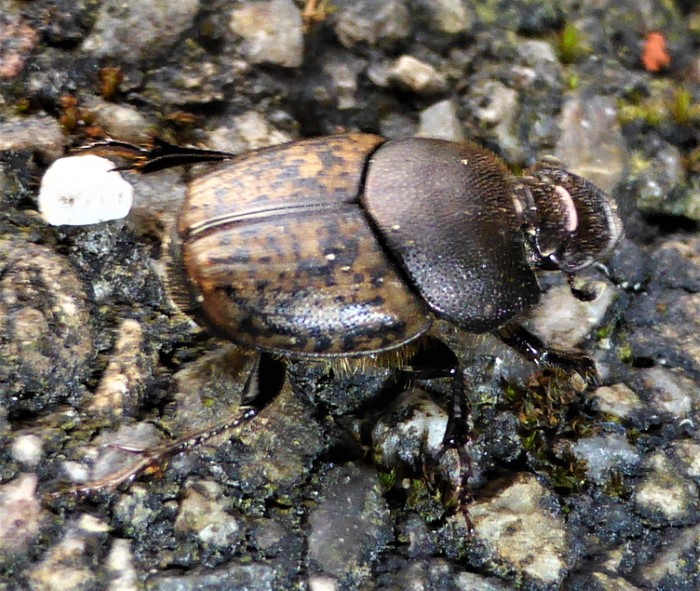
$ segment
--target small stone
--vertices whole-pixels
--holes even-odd
[[[568,169],[592,182],[604,191],[610,193],[621,179],[627,158],[625,144],[617,117],[614,98],[606,96],[581,97],[577,96],[567,100],[563,107],[559,121],[561,135],[553,154],[562,161]]]
[[[84,285],[67,258],[57,253],[50,247],[18,240],[4,240],[0,238],[0,343],[0,406],[11,412],[38,412],[47,405],[54,404],[71,396],[79,396],[82,391],[82,381],[95,352],[93,328],[89,315],[88,300]]]
[[[5,14],[0,22],[0,80],[6,81],[14,79],[22,71],[27,60],[40,38],[39,32],[16,14],[9,15]]]
[[[446,89],[446,81],[443,76],[436,71],[434,67],[427,63],[421,61],[410,55],[402,55],[395,63],[389,72],[390,78],[394,80],[403,86],[418,94],[430,94],[442,92]]]
[[[43,447],[42,441],[39,436],[32,434],[18,436],[13,442],[11,451],[13,459],[26,465],[33,468],[39,463],[42,457]]]
[[[89,411],[103,417],[120,418],[126,410],[129,415],[139,407],[149,373],[150,361],[144,351],[143,331],[140,324],[135,320],[127,319],[121,324],[112,356],[89,405]]]
[[[338,582],[334,579],[330,577],[320,576],[313,576],[309,578],[309,585],[310,591],[338,591],[339,587]]]
[[[467,572],[463,572],[456,576],[456,588],[462,591],[512,591],[512,587],[496,579],[483,576],[475,573]]]
[[[607,591],[642,591],[642,589],[629,583],[621,577],[610,576],[609,574],[600,572],[594,572],[591,576],[592,578],[598,585],[592,588],[598,588]]]
[[[434,104],[420,112],[420,126],[417,135],[423,137],[428,137],[459,142],[464,140],[464,133],[462,125],[458,117],[456,107],[453,101],[449,100],[445,100]]]
[[[658,451],[647,458],[644,464],[647,475],[637,487],[634,493],[634,499],[639,511],[646,515],[648,519],[658,524],[677,525],[695,519],[697,514],[698,488],[692,481],[684,479],[663,451]]]
[[[573,453],[578,459],[586,462],[586,472],[588,477],[597,484],[604,484],[614,471],[627,473],[640,464],[642,460],[640,452],[626,440],[624,436],[616,434],[607,434],[579,439],[573,446]]]
[[[496,80],[484,80],[476,83],[472,93],[472,110],[479,126],[491,128],[504,155],[509,160],[522,160],[522,143],[515,130],[515,123],[519,110],[517,91]]]
[[[247,58],[253,63],[271,63],[290,68],[300,67],[303,62],[303,38],[301,13],[291,0],[271,0],[273,1],[247,4],[231,12],[230,29],[244,40],[243,50]]]
[[[483,548],[488,561],[492,563],[492,570],[516,573],[517,580],[530,583],[521,586],[541,589],[556,589],[561,584],[566,573],[568,549],[564,520],[551,509],[546,509],[553,506],[554,498],[537,480],[535,476],[528,474],[519,474],[511,484],[487,500],[470,505],[469,512],[474,528],[474,540]]]
[[[42,178],[38,201],[40,213],[46,222],[52,225],[89,225],[111,220],[124,218],[130,210],[133,200],[133,189],[115,169],[115,165],[109,160],[93,155],[85,155],[59,159],[52,164]]]
[[[54,160],[61,157],[63,153],[63,134],[60,126],[55,119],[47,117],[26,117],[8,121],[0,122],[0,152],[31,150],[39,153],[48,160]]]
[[[600,323],[608,308],[613,302],[616,296],[616,289],[607,284],[602,282],[595,282],[592,286],[598,296],[594,300],[587,302],[581,301],[573,296],[570,289],[567,285],[563,285],[552,287],[528,315],[526,326],[545,342],[548,346],[566,349],[573,348],[590,334],[591,330]]]
[[[697,481],[700,480],[700,444],[692,441],[676,441],[674,444],[674,448],[676,455],[685,467],[687,476]]]
[[[699,406],[700,391],[695,381],[681,371],[662,367],[655,367],[642,370],[642,381],[645,391],[649,392],[649,403],[661,413],[668,413],[675,419],[682,419],[688,417],[693,410]]]
[[[341,43],[346,47],[351,47],[359,43],[366,43],[371,46],[381,42],[389,42],[406,38],[410,33],[410,13],[402,0],[357,0],[341,4],[335,19],[335,31]]]
[[[108,0],[101,3],[95,24],[90,34],[82,44],[82,51],[97,57],[115,57],[132,61],[139,61],[143,59],[152,59],[154,55],[164,55],[168,50],[180,37],[182,33],[192,25],[199,8],[199,0],[170,0],[166,2],[124,2],[120,0]]]
[[[412,390],[398,397],[395,403],[396,412],[389,413],[376,424],[372,432],[373,447],[378,454],[380,463],[384,466],[393,467],[402,464],[417,469],[421,467],[426,457],[435,457],[442,446],[448,419],[446,413],[429,397],[419,390]],[[396,416],[401,417],[398,422]]]
[[[145,118],[141,111],[132,105],[116,104],[94,97],[86,97],[84,104],[85,108],[95,117],[95,123],[101,127],[108,136],[124,141],[137,144],[146,143],[150,138],[152,130],[151,122]]]
[[[107,557],[106,567],[109,579],[108,591],[137,591],[140,587],[136,570],[134,566],[134,558],[130,540],[117,538],[114,541]]]
[[[628,418],[631,414],[643,410],[643,405],[638,395],[625,384],[620,383],[609,386],[604,386],[596,389],[592,396],[593,399],[597,405],[597,409],[601,412],[615,416],[623,419]]]
[[[46,516],[41,506],[36,489],[38,480],[36,474],[21,474],[14,480],[0,486],[0,565],[13,556],[27,554],[30,546],[39,534],[42,523]]]
[[[359,588],[361,583],[370,581],[372,564],[392,537],[391,529],[386,521],[388,509],[374,470],[354,464],[348,464],[332,469],[325,475],[318,505],[310,514],[308,520],[308,570],[311,576],[335,579],[345,582],[341,588]]]
[[[461,0],[422,0],[421,4],[427,12],[431,29],[441,33],[452,35],[467,32],[473,27],[475,19],[468,4]]]
[[[659,540],[656,553],[648,558],[648,562],[640,564],[635,569],[634,578],[643,590],[658,589],[678,590],[687,589],[697,589],[697,585],[692,585],[691,581],[697,581],[697,560],[687,558],[697,555],[698,544],[700,544],[700,526],[694,524],[688,527],[680,528],[671,528],[663,533],[664,537]]]
[[[188,485],[185,497],[180,504],[180,510],[175,522],[175,532],[192,532],[197,536],[202,544],[208,547],[225,549],[236,545],[240,540],[240,526],[235,517],[225,511],[224,501],[225,501],[221,488],[217,483],[208,481],[200,481]]]
[[[213,149],[232,152],[237,154],[247,151],[279,144],[293,140],[288,134],[277,129],[267,121],[263,115],[254,111],[247,111],[234,117],[227,123],[213,130],[209,135],[209,144]]]

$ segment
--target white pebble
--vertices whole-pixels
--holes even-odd
[[[11,451],[13,459],[17,461],[32,467],[36,466],[42,458],[42,439],[36,435],[30,434],[26,434],[18,437],[13,441]]]
[[[42,178],[38,200],[40,213],[47,223],[54,225],[87,225],[125,217],[131,208],[133,197],[133,187],[123,179],[119,172],[112,170],[116,167],[112,161],[93,155],[84,155],[59,159],[52,164]]]

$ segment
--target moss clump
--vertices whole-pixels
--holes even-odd
[[[570,64],[575,62],[589,54],[591,50],[585,41],[585,37],[576,27],[573,23],[567,22],[562,29],[557,35],[557,41],[556,48],[560,61],[565,64]]]

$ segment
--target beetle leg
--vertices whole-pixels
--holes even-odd
[[[546,347],[540,339],[520,325],[511,322],[499,328],[495,333],[503,342],[540,366],[551,367],[559,367],[576,372],[587,382],[592,386],[598,383],[598,375],[593,360],[582,352],[571,350],[560,350]]]
[[[590,284],[585,284],[581,287],[577,287],[575,284],[575,274],[567,273],[566,278],[571,294],[580,301],[585,302],[589,302],[595,300],[599,294]]]
[[[468,481],[473,475],[471,459],[466,449],[471,440],[467,391],[467,375],[453,351],[446,346],[442,341],[435,339],[434,343],[439,349],[437,357],[442,360],[440,368],[431,364],[436,360],[431,357],[422,358],[424,351],[417,353],[414,357],[410,366],[401,368],[399,372],[409,379],[427,380],[449,378],[451,383],[450,405],[448,411],[448,420],[439,451],[433,456],[427,458],[425,468],[427,472],[435,472],[434,468],[439,465],[442,458],[448,450],[456,450],[459,476],[451,492],[458,508],[463,511],[470,530],[471,524],[468,513],[468,507],[472,500],[471,489]]]
[[[238,414],[226,417],[221,421],[198,431],[186,435],[173,441],[140,450],[132,447],[125,447],[124,450],[139,455],[137,460],[118,471],[96,480],[62,490],[48,493],[47,498],[51,499],[66,495],[82,496],[94,494],[103,491],[112,491],[123,484],[132,481],[142,474],[152,469],[169,457],[182,453],[200,445],[218,435],[237,428],[253,419],[272,402],[280,391],[284,382],[285,370],[283,363],[267,354],[258,353],[246,382],[242,395],[242,406]]]

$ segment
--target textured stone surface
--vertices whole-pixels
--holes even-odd
[[[339,2],[268,1],[137,3],[78,0],[0,1],[0,589],[375,589],[580,591],[697,590],[700,391],[698,194],[698,8],[691,2],[608,2],[407,0]],[[600,287],[601,298],[587,305],[569,298],[564,278],[543,272],[539,278],[546,292],[530,320],[549,344],[581,347],[594,359],[600,382],[587,385],[562,367],[537,367],[490,335],[467,335],[439,321],[434,331],[464,365],[470,438],[465,448],[438,453],[453,390],[449,379],[422,380],[365,363],[293,363],[281,394],[255,419],[200,445],[153,461],[139,452],[241,413],[242,395],[253,358],[208,335],[170,305],[163,282],[167,249],[162,243],[186,190],[186,181],[209,167],[200,165],[144,176],[122,173],[134,187],[134,207],[127,219],[84,228],[48,227],[37,213],[37,183],[51,161],[106,134],[141,143],[154,134],[174,142],[240,152],[285,141],[348,130],[379,133],[391,139],[422,134],[476,142],[497,152],[517,175],[549,153],[616,194],[628,235],[603,274],[592,270],[576,282]],[[664,35],[671,62],[651,73],[642,60],[648,30]],[[89,495],[47,494],[96,479],[104,484]],[[452,355],[440,347],[423,353],[439,366]],[[112,488],[135,465],[145,470]]]

